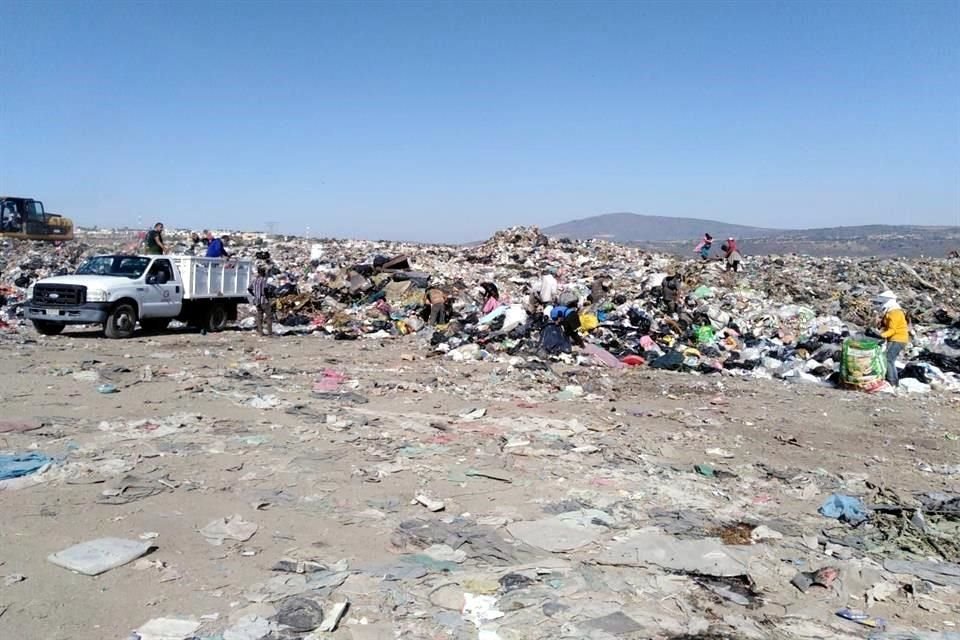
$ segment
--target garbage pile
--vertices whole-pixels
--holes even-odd
[[[598,240],[580,241],[549,239],[535,228],[517,227],[500,231],[484,243],[466,247],[419,245],[408,243],[301,239],[250,234],[231,238],[230,250],[267,268],[276,287],[275,312],[278,333],[315,332],[343,340],[419,335],[422,346],[457,360],[500,359],[515,363],[557,358],[614,367],[644,365],[662,369],[837,384],[843,340],[861,335],[879,320],[870,299],[885,288],[896,291],[913,324],[911,347],[903,354],[910,391],[929,392],[930,385],[960,390],[960,262],[948,259],[854,259],[793,256],[747,256],[740,274],[727,271],[722,261],[684,260]],[[0,272],[7,320],[14,318],[26,286],[41,277],[70,271],[84,255],[129,247],[129,241],[94,247],[80,241],[58,245],[6,242]],[[429,327],[428,287],[443,291],[444,323]],[[171,237],[178,251],[195,250],[186,232]],[[549,278],[547,299],[536,300],[544,278]],[[677,276],[672,295],[663,284],[669,276]],[[254,319],[246,317],[240,325],[251,329]],[[497,294],[490,304],[490,285]]]

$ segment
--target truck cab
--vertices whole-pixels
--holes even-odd
[[[177,319],[210,331],[222,330],[229,319],[236,319],[238,305],[246,301],[246,290],[249,285],[251,266],[250,260],[230,261],[190,256],[104,255],[88,258],[74,274],[40,280],[28,289],[26,314],[40,334],[57,335],[68,325],[101,324],[108,338],[132,337],[138,323],[144,330],[153,332],[165,330],[172,319]]]

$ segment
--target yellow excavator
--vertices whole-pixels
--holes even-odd
[[[47,241],[59,241],[72,240],[74,236],[73,221],[60,215],[46,212],[41,201],[28,198],[0,196],[0,238],[10,238]]]

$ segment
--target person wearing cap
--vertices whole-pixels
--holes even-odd
[[[559,284],[555,276],[556,269],[552,267],[548,267],[538,280],[534,284],[530,299],[530,307],[535,310],[543,306],[552,305],[556,300],[559,290]]]
[[[909,342],[909,328],[905,313],[899,304],[896,296],[892,291],[886,290],[879,295],[874,301],[881,309],[882,315],[880,336],[887,341],[886,348],[886,354],[887,368],[886,381],[895,387],[899,386],[899,378],[896,366],[896,359]]]
[[[742,260],[742,256],[738,250],[735,238],[729,237],[721,247],[721,249],[724,253],[724,258],[726,261],[726,267],[728,271],[738,272]]]

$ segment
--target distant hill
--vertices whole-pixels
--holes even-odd
[[[709,220],[642,215],[629,213],[612,213],[568,222],[543,229],[543,233],[551,237],[565,237],[581,239],[598,238],[683,255],[689,254],[704,232],[709,232],[715,239],[717,249],[726,237],[735,236],[742,250],[749,254],[784,254],[795,253],[817,256],[924,256],[940,257],[960,247],[960,227],[936,227],[873,225],[795,230],[776,229],[728,224]]]
[[[575,220],[545,228],[542,233],[552,237],[566,237],[578,239],[601,238],[621,243],[666,242],[687,240],[695,242],[708,231],[716,240],[732,236],[737,238],[756,237],[764,237],[781,233],[781,230],[722,223],[715,221],[691,218],[679,218],[643,215],[628,213],[611,213]]]

